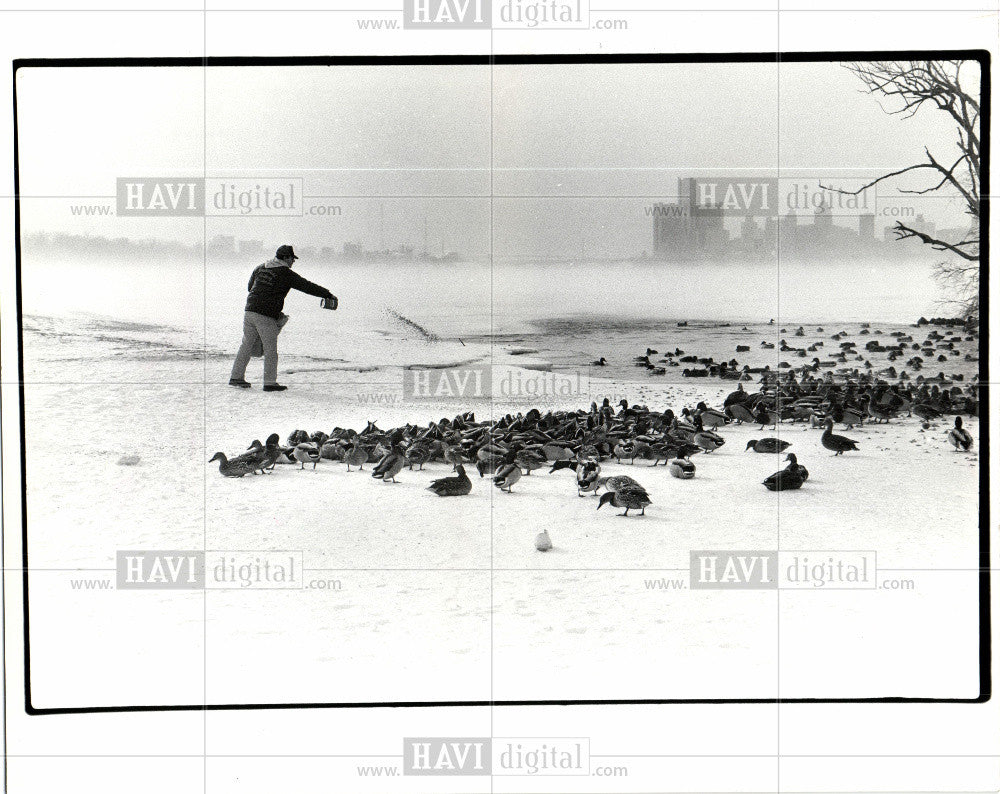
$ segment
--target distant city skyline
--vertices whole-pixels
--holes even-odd
[[[677,179],[726,174],[801,175],[817,183],[836,178],[868,179],[921,160],[925,144],[944,161],[953,147],[951,128],[937,114],[923,112],[907,120],[885,114],[876,99],[861,92],[854,76],[833,62],[765,64],[585,64],[432,66],[222,67],[200,68],[20,69],[17,74],[22,231],[200,242],[221,235],[326,248],[352,242],[367,250],[455,251],[470,259],[624,258],[655,254],[650,208],[675,199]],[[125,218],[86,210],[114,205],[117,177],[202,175],[238,179],[301,177],[308,206],[296,217]],[[960,227],[961,206],[946,194],[903,196],[897,189],[916,185],[904,179],[879,191],[880,206],[915,210],[939,226]],[[52,139],[65,116],[86,116],[95,104],[102,108],[104,123]],[[291,120],[276,136],[261,116]],[[874,233],[877,238],[896,219],[876,216]],[[332,207],[337,214],[309,215],[310,207]],[[727,232],[740,237],[740,221],[726,221]]]

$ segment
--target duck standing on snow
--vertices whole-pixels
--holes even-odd
[[[352,465],[357,466],[359,470],[363,470],[363,465],[368,459],[368,453],[364,448],[360,446],[360,437],[355,436],[351,447],[346,450],[344,454],[343,459],[347,466],[349,472]]]
[[[493,480],[495,485],[502,491],[510,493],[512,486],[522,477],[522,471],[515,461],[515,453],[511,452],[505,459],[504,463],[499,467]]]
[[[261,470],[272,470],[280,457],[282,456],[283,451],[279,444],[280,438],[277,433],[273,433],[266,438],[263,458],[261,465]]]
[[[698,415],[701,419],[705,428],[714,429],[725,424],[730,420],[724,413],[710,408],[702,401],[697,404]]]
[[[396,483],[395,476],[399,474],[406,462],[405,457],[401,448],[397,442],[381,459],[375,467],[372,473],[373,478],[380,479],[384,482],[391,482]]]
[[[709,453],[725,444],[725,440],[721,436],[714,432],[705,430],[702,423],[701,417],[696,417],[696,431],[692,438],[693,442],[703,449],[707,453]]]
[[[296,445],[293,451],[293,458],[301,463],[300,469],[304,469],[305,463],[312,462],[314,471],[317,463],[320,459],[320,453],[318,448],[314,442],[305,442]]]
[[[685,480],[694,478],[696,469],[695,464],[682,458],[676,458],[669,461],[668,465],[668,469],[671,475],[676,478]]]
[[[595,491],[603,487],[610,491],[616,491],[622,488],[631,487],[641,487],[637,481],[626,475],[617,475],[619,476],[601,477],[598,479]]]
[[[821,442],[824,447],[834,452],[836,456],[842,455],[845,451],[858,451],[858,447],[856,442],[846,437],[833,434],[832,430],[834,422],[832,418],[828,418],[826,424],[826,428],[821,438]]]
[[[783,451],[791,445],[791,443],[777,438],[770,437],[758,440],[749,440],[746,447],[747,450],[751,449],[757,453],[779,453]]]
[[[600,475],[600,465],[595,461],[590,461],[581,465],[577,469],[577,474],[578,496],[583,497],[586,492],[596,492]]]
[[[223,476],[233,478],[239,478],[244,476],[249,473],[254,473],[257,467],[257,463],[253,460],[248,459],[244,456],[240,456],[230,461],[225,454],[221,452],[217,452],[208,462],[212,462],[219,461],[219,471]]]
[[[552,542],[547,530],[544,530],[535,537],[535,548],[541,552],[547,552],[553,548]]]
[[[973,442],[972,435],[963,427],[962,418],[956,415],[954,427],[948,431],[948,441],[959,451],[967,451],[971,449]]]
[[[443,497],[468,495],[472,489],[472,483],[466,473],[463,465],[459,464],[456,468],[457,476],[453,477],[443,478],[432,481],[428,488],[439,496]]]
[[[624,508],[625,512],[617,515],[627,517],[630,509],[641,509],[640,515],[644,515],[645,507],[651,504],[651,500],[645,490],[640,486],[632,486],[613,491],[608,491],[601,496],[597,509],[608,503],[617,508]]]

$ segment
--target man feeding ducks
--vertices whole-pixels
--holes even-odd
[[[229,385],[249,389],[251,384],[245,380],[246,369],[250,359],[258,349],[262,350],[264,361],[263,390],[271,392],[284,391],[287,387],[277,383],[277,370],[278,360],[277,337],[288,317],[282,313],[285,297],[292,288],[324,299],[323,307],[337,309],[337,298],[327,289],[313,283],[293,272],[292,267],[297,258],[291,245],[282,245],[277,250],[274,258],[260,265],[253,271],[248,284],[248,296],[245,309],[242,342],[233,365]]]

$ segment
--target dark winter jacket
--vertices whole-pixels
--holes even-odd
[[[259,266],[253,271],[248,284],[249,295],[246,304],[246,310],[277,319],[282,312],[284,300],[288,292],[293,288],[313,296],[324,298],[332,297],[332,293],[327,289],[305,279],[279,260],[273,259]]]

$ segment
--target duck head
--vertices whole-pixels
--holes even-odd
[[[797,465],[797,458],[794,453],[790,453],[786,456],[785,460],[793,465]]]
[[[257,439],[255,439],[248,448],[248,450],[260,450],[264,448],[260,441]]]
[[[757,441],[755,440],[752,440],[748,441],[746,446],[745,451],[748,450],[752,449],[756,450],[756,445]]]
[[[220,461],[225,462],[227,461],[226,455],[222,452],[216,452],[213,456],[209,461],[210,462]]]
[[[461,477],[467,476],[463,465],[460,464],[456,466],[455,470],[458,476]]]
[[[280,439],[279,435],[276,433],[271,433],[267,438],[265,443],[266,447],[271,448],[278,446]]]
[[[611,491],[607,491],[600,497],[599,502],[597,508],[598,510],[604,505],[612,502],[613,498],[614,500],[615,493]]]

